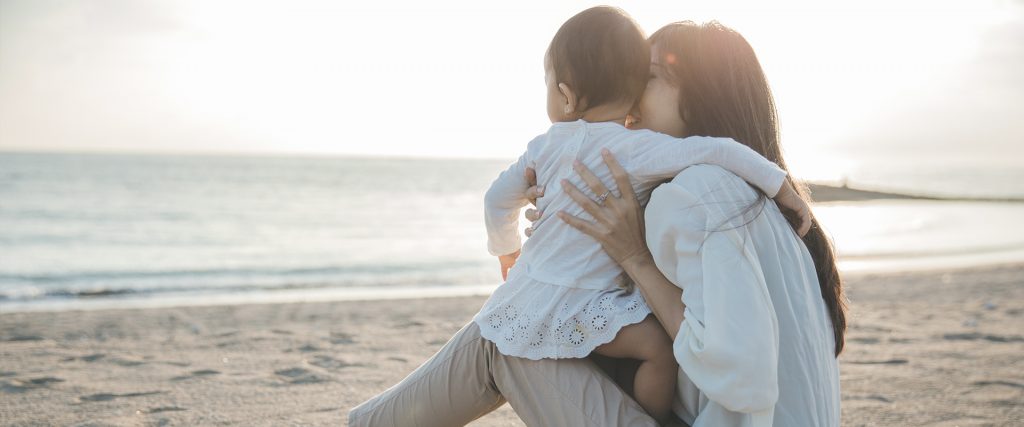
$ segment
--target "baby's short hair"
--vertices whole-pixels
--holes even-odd
[[[548,54],[558,82],[568,84],[584,104],[583,110],[612,102],[636,102],[646,88],[650,64],[649,46],[642,30],[628,14],[619,8],[607,6],[599,6],[584,10],[564,23],[553,38],[548,49]]]

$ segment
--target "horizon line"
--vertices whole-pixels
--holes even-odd
[[[244,152],[230,151],[110,150],[103,149],[87,150],[0,148],[0,154],[51,155],[125,156],[168,157],[221,157],[313,159],[320,158],[382,160],[474,161],[514,161],[514,157],[503,158],[497,157],[467,157],[353,153],[259,151]],[[951,202],[977,202],[1020,203],[1024,202],[1024,197],[982,197],[951,195],[879,187],[852,185],[845,179],[833,180],[823,179],[821,180],[799,180],[811,187],[812,199],[818,203],[825,203],[843,201],[894,199]],[[821,198],[812,197],[816,189]]]
[[[0,155],[7,154],[43,154],[66,155],[111,155],[169,157],[254,157],[317,158],[324,157],[331,158],[402,159],[417,160],[421,159],[438,160],[482,160],[507,161],[515,160],[515,156],[503,157],[486,157],[443,155],[405,154],[388,154],[297,151],[282,151],[264,150],[260,151],[168,150],[151,150],[99,149],[49,149],[6,147],[0,147]]]

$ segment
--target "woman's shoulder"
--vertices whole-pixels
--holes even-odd
[[[682,220],[679,215],[700,224],[725,221],[742,214],[758,201],[758,192],[740,177],[719,166],[704,164],[699,164],[684,169],[670,181],[663,184],[653,191],[648,206],[648,216],[676,217],[672,220]]]
[[[662,186],[673,186],[692,195],[692,196],[705,201],[741,201],[754,202],[758,197],[758,193],[751,185],[735,174],[719,166],[707,164],[698,164],[686,168],[676,175],[673,179]]]

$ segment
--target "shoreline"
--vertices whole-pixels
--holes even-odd
[[[202,307],[241,306],[250,305],[350,302],[483,297],[488,296],[499,285],[458,285],[452,286],[389,287],[345,287],[327,288],[299,291],[291,290],[257,291],[238,293],[128,297],[84,297],[59,300],[49,300],[18,302],[0,302],[0,315],[15,313],[86,312],[110,310],[136,310]],[[1003,258],[996,254],[976,254],[976,256],[926,257],[916,259],[912,257],[897,257],[884,261],[880,258],[840,260],[840,271],[845,278],[906,273],[919,273],[924,274],[944,271],[995,268],[1024,263],[1024,250],[1007,252]]]
[[[5,362],[0,371],[0,418],[5,424],[198,425],[223,424],[256,425],[343,425],[348,409],[400,380],[434,352],[477,311],[484,297],[448,297],[395,300],[316,302],[0,314],[0,355]],[[847,277],[846,285],[851,303],[846,349],[841,357],[843,426],[892,425],[1008,426],[1024,417],[1024,280],[1024,262],[993,267],[918,272],[857,274]],[[475,422],[471,426],[523,426],[507,405]]]

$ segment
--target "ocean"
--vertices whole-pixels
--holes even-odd
[[[388,158],[187,156],[111,154],[0,153],[0,311],[79,309],[133,306],[185,305],[474,294],[486,294],[501,282],[497,261],[487,254],[481,200],[491,180],[509,163],[505,160],[402,159]],[[877,271],[1024,260],[1024,204],[962,201],[883,200],[819,203],[815,211],[837,243],[843,271]],[[971,196],[965,185],[935,189],[936,180],[916,170],[914,174],[885,180],[905,190]],[[986,171],[1000,180],[998,197],[1024,198],[1024,170]],[[981,196],[992,197],[992,186],[977,186],[987,189]]]

